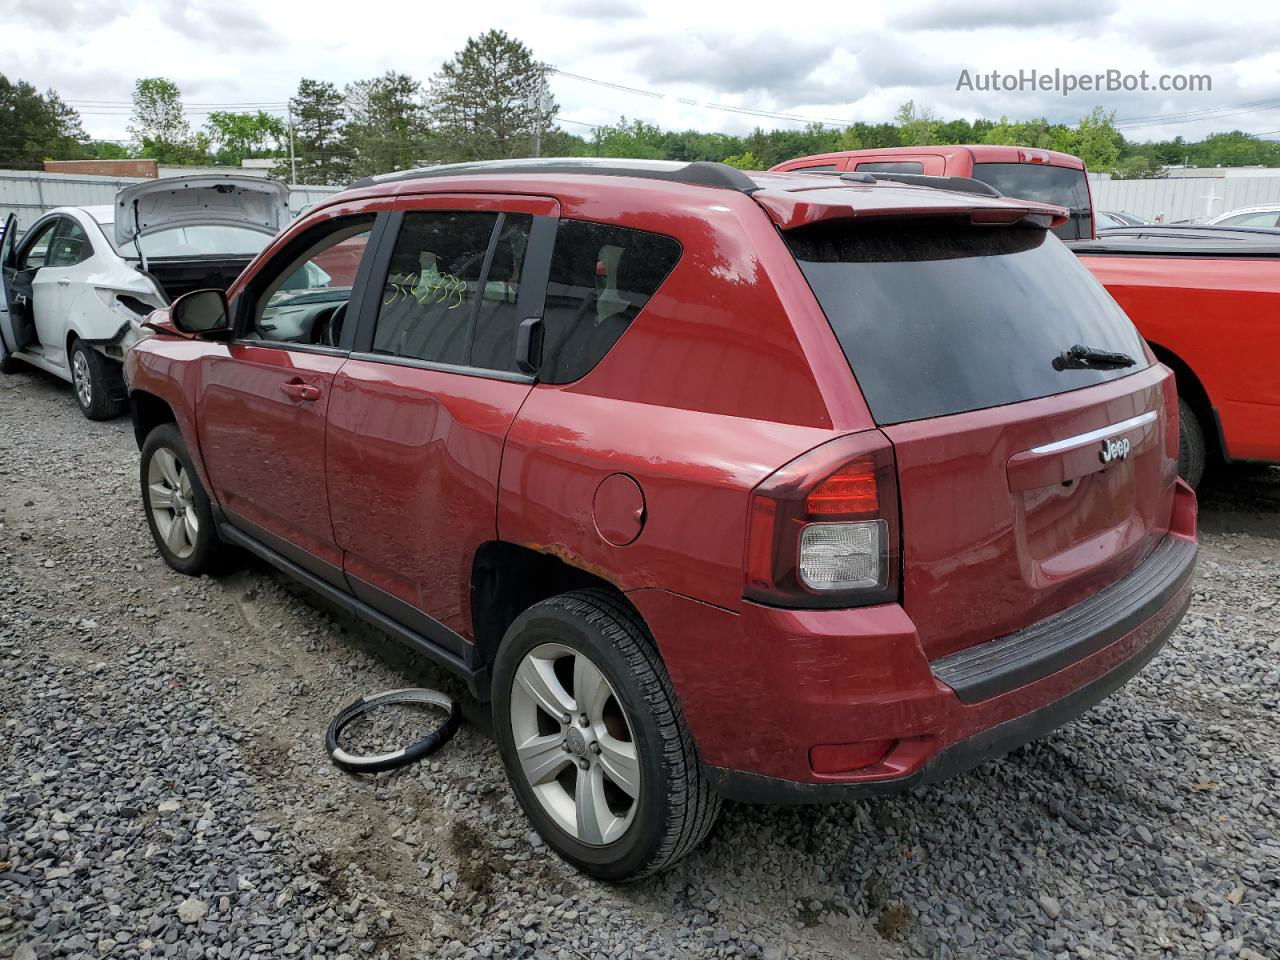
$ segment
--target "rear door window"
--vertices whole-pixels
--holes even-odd
[[[679,242],[668,236],[609,225],[563,219],[556,234],[544,311],[544,346],[540,380],[551,383],[568,383],[585,375],[600,361],[631,323],[676,265],[682,251]]]
[[[1126,376],[1147,367],[1142,340],[1133,325],[1103,287],[1052,233],[1031,227],[979,227],[933,222],[860,227],[849,223],[821,224],[787,232],[786,239],[834,330],[876,422],[885,425],[1010,404],[1085,387]],[[1054,361],[1075,345],[1131,356],[1134,365],[1107,369],[1057,369]]]
[[[1070,215],[1068,222],[1054,228],[1054,232],[1064,239],[1092,238],[1093,234],[1092,211],[1086,176],[1084,170],[1041,164],[1019,163],[976,163],[973,168],[972,177],[993,187],[1008,197],[1054,204],[1068,208]]]
[[[374,332],[372,353],[463,366],[467,361],[473,316],[483,297],[482,280],[486,257],[499,216],[496,212],[407,212],[394,246]]]
[[[81,224],[71,217],[62,217],[48,255],[48,266],[73,266],[90,258],[94,253],[88,236]]]
[[[924,163],[917,161],[873,161],[860,163],[855,168],[857,172],[873,172],[924,174]]]

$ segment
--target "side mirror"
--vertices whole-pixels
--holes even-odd
[[[190,292],[180,297],[171,304],[169,311],[171,323],[181,332],[194,335],[203,335],[230,330],[228,303],[224,292],[216,289],[204,289]]]

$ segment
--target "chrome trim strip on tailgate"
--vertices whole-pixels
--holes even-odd
[[[1149,411],[1140,415],[1099,429],[1044,445],[1032,448],[1030,452],[1034,454],[1051,454],[1101,440],[1122,431],[1133,429],[1154,421],[1157,415],[1156,411]]]
[[[1198,550],[1196,543],[1174,536],[1167,536],[1133,572],[1078,604],[1016,632],[947,655],[932,662],[931,668],[936,678],[952,687],[961,703],[975,703],[1041,679],[1096,652],[1138,627],[1177,594],[1192,576]]]

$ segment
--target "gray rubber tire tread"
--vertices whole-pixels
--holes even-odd
[[[626,879],[630,882],[663,871],[690,853],[707,837],[721,810],[721,799],[703,775],[696,748],[669,676],[646,625],[628,605],[605,590],[585,589],[562,594],[541,602],[546,606],[557,606],[597,628],[622,653],[658,727],[664,746],[665,761],[672,772],[668,787],[664,836],[651,860]]]
[[[1205,470],[1207,453],[1203,426],[1194,411],[1185,399],[1179,398],[1179,454],[1178,471],[1186,483],[1194,489],[1199,486]]]
[[[90,420],[101,421],[114,419],[122,415],[129,406],[124,387],[122,366],[118,363],[109,359],[81,340],[76,340],[71,351],[72,359],[77,352],[84,352],[91,376],[91,402],[87,408],[80,404],[78,392],[74,396],[83,414]]]

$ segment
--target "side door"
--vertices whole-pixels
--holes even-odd
[[[18,243],[16,235],[16,225],[11,223],[6,227],[4,244],[7,249],[12,239],[12,254],[5,256],[3,270],[5,298],[9,313],[6,334],[6,346],[15,353],[39,343],[35,323],[35,305],[34,284],[45,264],[50,244],[59,218],[54,215],[37,222]]]
[[[20,349],[19,334],[22,330],[18,317],[10,311],[11,294],[10,283],[16,264],[16,217],[10,213],[6,218],[3,233],[0,237],[0,345],[4,348],[3,352],[12,353]]]
[[[298,233],[260,265],[235,297],[233,337],[224,349],[202,359],[197,404],[197,430],[207,473],[228,522],[318,576],[344,588],[340,552],[334,542],[325,477],[325,423],[337,371],[347,359],[352,328],[345,319],[359,310],[364,287],[360,273],[344,284],[317,263],[339,247],[346,258],[360,257],[362,270],[377,221],[372,211],[334,216]]]
[[[60,218],[49,248],[45,267],[40,273],[35,288],[36,310],[34,320],[38,338],[44,346],[46,355],[50,360],[66,365],[66,340],[74,312],[83,312],[83,305],[79,302],[82,295],[95,296],[88,279],[95,269],[89,261],[94,253],[88,234],[80,223],[69,214]],[[80,335],[95,339],[110,336],[115,330],[95,330],[80,330]],[[102,313],[100,300],[96,309],[91,308],[94,314]]]
[[[505,436],[534,382],[514,361],[520,323],[541,316],[558,207],[554,200],[527,196],[437,196],[413,198],[391,218],[371,284],[382,295],[366,299],[351,356],[335,379],[328,420],[327,467],[333,526],[351,589],[358,598],[464,659],[471,654],[462,637],[470,634],[469,586],[476,549],[496,537],[497,490]]]

